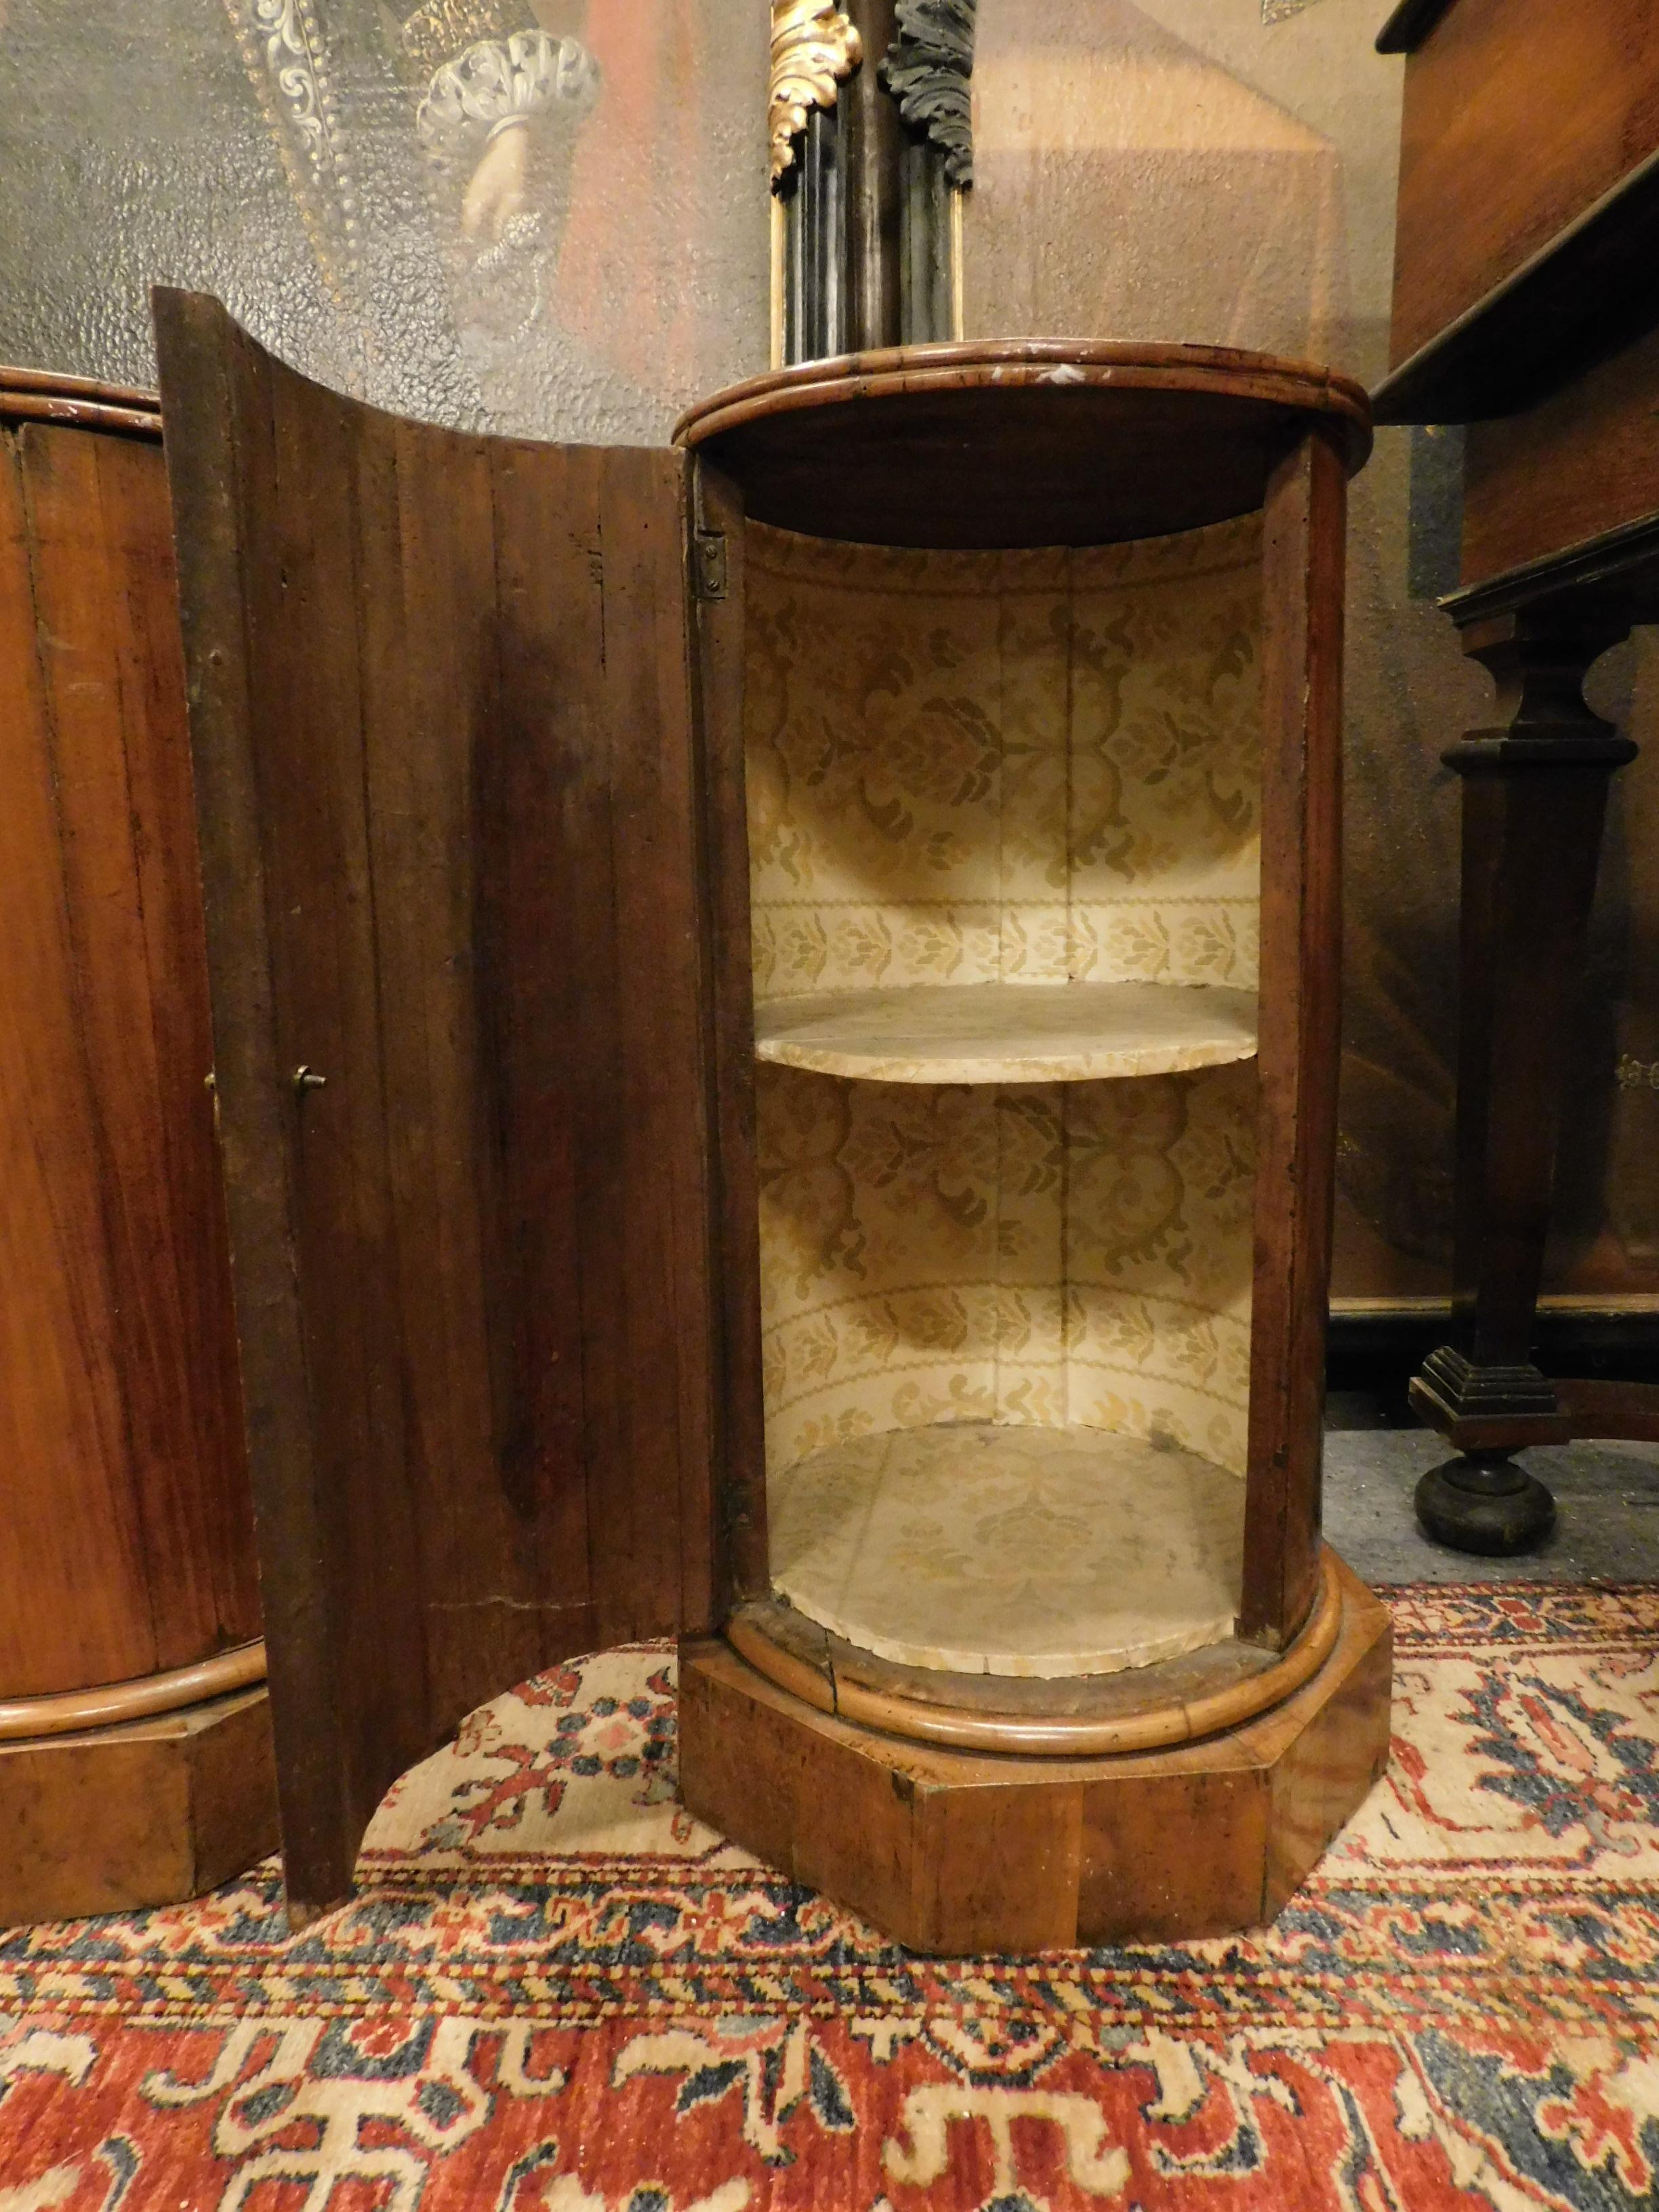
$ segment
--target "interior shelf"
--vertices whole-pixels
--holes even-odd
[[[1178,1073],[1250,1059],[1256,1051],[1255,993],[1228,987],[1134,982],[1031,984],[994,983],[837,992],[762,1003],[756,1013],[757,1053],[761,1060],[824,1073],[890,1083],[971,1084],[1074,1081]]]
[[[907,1665],[958,1673],[1042,1679],[1104,1674],[1153,1664],[1231,1638],[1240,1589],[1245,1488],[1239,1477],[1188,1451],[1103,1430],[957,1423],[897,1430],[859,1437],[812,1455],[775,1479],[769,1502],[773,1589],[809,1620],[869,1653]]]

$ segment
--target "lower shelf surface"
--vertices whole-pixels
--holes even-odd
[[[1192,1453],[1106,1431],[957,1423],[876,1433],[816,1453],[775,1479],[768,1497],[774,1590],[821,1627],[887,1661],[955,1673],[1045,1679],[1102,1674],[1153,1664],[1230,1638],[1240,1588],[1245,1488],[1241,1479]]]

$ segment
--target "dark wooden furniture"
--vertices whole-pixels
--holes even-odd
[[[977,0],[848,0],[840,7],[808,0],[772,0],[770,109],[773,203],[773,355],[774,365],[951,337],[958,331],[958,196],[972,179],[971,80]]]
[[[691,1809],[925,1949],[1004,1948],[1234,1928],[1270,1918],[1381,1770],[1389,1739],[1387,1616],[1320,1543],[1319,1459],[1337,1050],[1338,716],[1345,482],[1370,443],[1363,394],[1305,368],[1206,349],[1027,343],[879,352],[767,377],[694,410],[665,453],[533,446],[399,422],[310,384],[264,354],[211,301],[161,292],[155,300],[191,688],[234,1271],[264,1572],[290,1910],[301,1920],[347,1895],[360,1834],[386,1785],[486,1696],[562,1656],[624,1637],[680,1632],[682,1790]],[[891,1507],[898,1551],[854,1539]],[[1152,767],[1177,700],[1179,757]]]
[[[207,984],[165,467],[154,396],[30,371],[0,369],[0,1923],[160,1903],[193,1894],[258,1858],[276,1842],[274,1788],[222,1205],[214,1141]]]
[[[1659,572],[1659,342],[1649,268],[1659,240],[1659,21],[1643,0],[1565,10],[1541,0],[1413,0],[1389,21],[1378,46],[1407,52],[1392,371],[1373,398],[1379,422],[1467,423],[1462,584],[1443,603],[1469,652],[1497,680],[1498,720],[1454,745],[1444,757],[1462,779],[1464,831],[1454,1340],[1433,1353],[1412,1386],[1413,1403],[1462,1455],[1424,1480],[1418,1510],[1430,1534],[1468,1552],[1499,1553],[1529,1548],[1553,1525],[1553,1499],[1510,1455],[1526,1444],[1642,1430],[1629,1386],[1553,1383],[1534,1364],[1535,1314],[1555,1171],[1569,1015],[1579,987],[1609,778],[1636,749],[1585,706],[1580,686],[1593,660],[1654,612]]]

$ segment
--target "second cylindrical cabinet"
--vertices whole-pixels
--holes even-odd
[[[223,1207],[215,1146],[205,957],[165,464],[155,397],[34,372],[0,370],[0,1923],[164,1901],[236,1872],[270,1845],[274,1823],[254,1545],[243,1446]]]

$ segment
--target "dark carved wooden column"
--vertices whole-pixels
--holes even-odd
[[[776,201],[775,335],[776,365],[955,337],[957,197],[971,182],[971,77],[975,0],[774,0],[771,102],[772,178]]]
[[[1416,1494],[1419,1516],[1431,1537],[1462,1550],[1496,1556],[1527,1549],[1548,1534],[1556,1512],[1549,1490],[1510,1456],[1525,1445],[1565,1442],[1572,1431],[1552,1383],[1533,1363],[1535,1312],[1553,1189],[1572,997],[1580,983],[1610,777],[1638,749],[1588,708],[1580,688],[1591,663],[1632,627],[1629,602],[1614,588],[1490,611],[1491,593],[1477,586],[1448,601],[1468,651],[1498,682],[1499,720],[1452,747],[1443,758],[1463,779],[1462,902],[1453,1342],[1434,1352],[1410,1389],[1416,1410],[1445,1433],[1462,1455],[1425,1474]]]
[[[957,336],[957,211],[973,176],[971,88],[977,0],[896,0],[896,35],[881,67],[882,82],[896,101],[905,127],[902,134],[902,220],[901,229],[900,336],[906,344]]]

